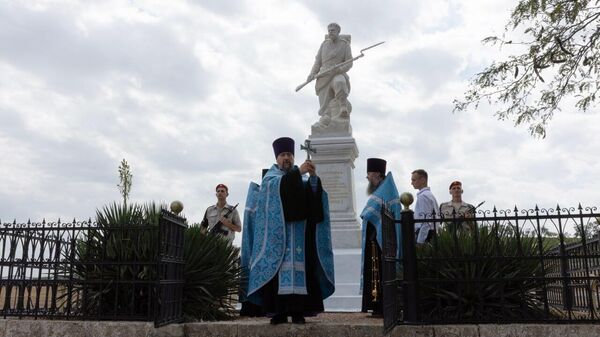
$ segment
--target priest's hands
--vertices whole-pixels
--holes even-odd
[[[302,174],[309,173],[310,176],[316,176],[316,168],[314,164],[310,160],[306,160],[300,167],[300,173]]]

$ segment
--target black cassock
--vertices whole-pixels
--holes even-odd
[[[319,285],[315,272],[319,265],[316,244],[316,224],[320,223],[323,219],[322,187],[319,177],[316,192],[312,191],[310,184],[303,183],[301,175],[297,167],[282,177],[280,188],[280,193],[285,221],[297,221],[306,219],[305,236],[305,265],[307,288],[308,295],[278,295],[278,274],[260,289],[263,298],[262,311],[269,316],[277,314],[312,316],[324,311],[323,302]]]
[[[381,249],[378,244],[376,238],[376,231],[374,226],[369,221],[367,228],[365,249],[364,255],[362,301],[362,312],[372,311],[374,315],[382,314],[382,293],[383,291],[381,287],[382,283],[382,258]],[[377,295],[374,300],[372,293],[373,287],[373,268],[374,264],[378,268],[376,273],[378,277],[377,290]],[[377,262],[373,264],[372,244],[374,243],[376,247],[376,258]]]

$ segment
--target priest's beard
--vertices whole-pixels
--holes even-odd
[[[286,173],[288,173],[292,170],[293,166],[293,163],[290,161],[285,160],[279,168]]]
[[[370,182],[369,182],[366,190],[367,194],[367,195],[371,195],[374,191],[375,192],[379,185],[379,182],[378,184],[374,184]]]

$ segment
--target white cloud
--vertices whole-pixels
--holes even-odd
[[[279,136],[289,135],[301,143],[317,118],[317,98],[311,84],[296,94],[293,89],[306,78],[329,22],[340,22],[343,33],[351,34],[354,55],[370,44],[387,41],[356,62],[350,72],[353,131],[360,151],[355,171],[358,208],[364,203],[366,157],[385,157],[401,191],[412,191],[409,180],[411,170],[422,167],[430,172],[432,189],[440,201],[446,201],[448,183],[458,178],[464,182],[465,198],[475,203],[486,199],[485,207],[551,205],[598,204],[596,173],[600,168],[593,155],[600,150],[598,114],[562,113],[551,124],[546,140],[531,139],[526,129],[493,119],[493,107],[482,106],[480,110],[452,114],[452,101],[464,92],[468,79],[494,58],[512,51],[480,45],[483,37],[502,34],[512,4],[500,1],[343,1],[228,1],[120,2],[82,3],[76,1],[9,3],[0,4],[0,114],[0,156],[3,160],[3,174],[0,178],[0,219],[88,218],[103,204],[119,199],[117,169],[120,159],[127,158],[134,171],[133,200],[183,201],[190,222],[199,222],[206,206],[214,202],[214,185],[224,182],[230,186],[230,203],[244,202],[249,180],[258,181],[261,170],[274,162],[270,143]]]

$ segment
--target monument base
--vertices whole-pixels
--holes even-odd
[[[361,256],[361,249],[334,249],[335,281],[335,285],[336,289],[333,295],[324,301],[325,310],[329,312],[357,312],[361,310],[362,300],[362,296],[359,294],[360,290],[360,278],[361,268],[360,264]]]
[[[328,194],[333,246],[334,250],[339,248],[344,249],[359,248],[361,231],[356,212],[354,184],[354,161],[358,155],[358,150],[354,138],[350,136],[334,137],[315,136],[310,135],[310,146],[317,150],[311,157],[317,168],[317,173],[321,179],[324,189]]]
[[[311,156],[323,185],[324,190],[328,192],[335,272],[335,293],[323,303],[327,311],[349,312],[360,311],[362,298],[359,294],[359,288],[361,268],[360,264],[361,254],[361,228],[357,218],[355,198],[354,179],[354,161],[358,156],[358,148],[349,128],[341,131],[328,129],[324,132],[315,132],[314,127],[310,140],[310,145],[317,151]]]

